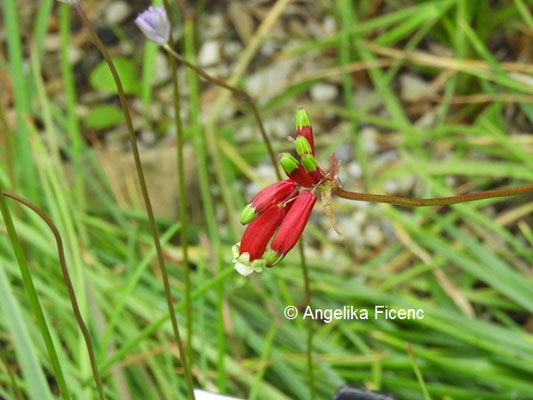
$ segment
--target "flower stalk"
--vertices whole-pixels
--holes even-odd
[[[176,134],[177,168],[179,196],[179,214],[181,226],[180,231],[180,242],[182,250],[184,269],[185,303],[186,317],[186,334],[188,365],[192,365],[193,362],[192,323],[191,285],[190,272],[190,266],[188,254],[188,244],[187,229],[188,225],[186,188],[185,183],[185,169],[183,151],[184,140],[183,127],[181,116],[181,111],[180,90],[178,78],[176,61],[169,55],[168,57],[171,69],[173,93],[174,115]],[[164,0],[164,7],[151,7],[137,18],[140,19],[151,10],[158,10],[152,13],[153,15],[155,30],[161,31],[160,42],[154,41],[160,45],[172,46],[172,39],[170,35],[170,23],[167,17],[170,13],[168,1]]]
[[[128,131],[128,135],[137,173],[142,195],[146,210],[148,219],[156,250],[159,267],[161,272],[168,309],[174,337],[184,369],[187,385],[187,391],[189,399],[194,399],[192,376],[182,342],[181,341],[179,328],[174,310],[167,271],[156,225],[153,210],[147,188],[135,134],[129,108],[123,88],[116,69],[110,56],[87,16],[79,4],[74,3],[74,6],[81,20],[93,39],[94,43],[104,58],[111,72],[117,88],[121,105],[125,118]]]
[[[225,88],[236,94],[242,96],[250,104],[264,143],[266,147],[277,177],[281,181],[281,175],[278,169],[275,155],[269,138],[264,127],[261,116],[260,115],[258,109],[252,96],[245,90],[229,84],[222,80],[212,76],[199,67],[191,63],[174,50],[167,43],[162,47],[181,63],[194,71],[199,75],[208,81],[213,83],[218,86]]]
[[[385,203],[400,206],[413,207],[436,206],[448,205],[468,202],[491,198],[506,197],[529,193],[533,192],[533,184],[530,184],[512,188],[492,190],[462,195],[447,197],[423,199],[414,199],[397,196],[363,193],[348,191],[338,187],[333,188],[333,193],[338,197],[351,200],[380,203]]]

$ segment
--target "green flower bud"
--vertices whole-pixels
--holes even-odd
[[[271,249],[268,249],[265,253],[263,257],[266,266],[268,267],[272,267],[278,264],[284,257],[284,255],[281,255]]]
[[[289,153],[282,153],[280,159],[280,163],[284,171],[289,175],[295,170],[298,169],[299,163],[297,159]]]
[[[300,155],[301,156],[305,154],[311,154],[312,152],[311,146],[308,140],[303,136],[297,136],[295,143],[296,150],[299,156]]]
[[[309,172],[314,172],[317,168],[317,161],[315,157],[311,154],[304,154],[301,158],[302,165],[303,165],[305,170]]]
[[[311,123],[309,115],[305,109],[301,108],[296,112],[295,117],[295,125],[297,130],[301,130],[302,128],[306,126],[311,127]]]
[[[245,225],[252,221],[253,220],[258,216],[256,212],[255,213],[255,208],[250,204],[249,204],[242,210],[241,214],[240,219],[241,224]]]

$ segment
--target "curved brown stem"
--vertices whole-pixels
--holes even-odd
[[[75,293],[66,264],[63,244],[61,236],[57,228],[49,216],[39,208],[28,200],[8,191],[5,190],[2,192],[5,196],[13,199],[34,211],[48,226],[51,230],[54,236],[56,241],[60,265],[74,314],[85,341],[90,361],[93,374],[99,395],[100,400],[104,400],[104,395],[102,383],[97,366],[90,334],[84,322],[77,302]]]
[[[282,178],[277,165],[277,159],[275,155],[258,110],[254,100],[250,94],[245,90],[229,84],[222,80],[208,74],[201,68],[191,63],[174,50],[167,44],[162,47],[167,51],[182,64],[196,72],[199,75],[208,81],[227,89],[245,98],[249,102],[261,133],[262,138],[266,146],[277,176],[278,180],[281,180]]]
[[[493,190],[479,192],[470,194],[448,197],[424,199],[412,199],[396,196],[373,194],[369,194],[349,191],[339,188],[334,188],[333,193],[339,197],[352,200],[381,203],[386,203],[400,206],[417,207],[429,206],[448,205],[498,197],[505,197],[533,192],[533,184],[513,188]]]

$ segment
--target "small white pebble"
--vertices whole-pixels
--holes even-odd
[[[107,24],[118,24],[122,22],[127,18],[130,13],[130,7],[126,1],[115,1],[109,5],[106,9],[104,18]]]
[[[357,211],[353,213],[352,220],[353,220],[355,225],[361,226],[365,224],[368,218],[367,214],[363,212],[359,211]]]
[[[272,56],[275,52],[277,48],[276,43],[272,40],[266,40],[263,44],[260,50],[261,54],[268,57]]]
[[[156,137],[153,131],[143,131],[142,134],[142,141],[147,144],[150,145],[154,144],[156,140]]]
[[[371,126],[368,126],[361,129],[360,133],[362,145],[365,151],[369,154],[373,154],[377,152],[379,148],[378,147],[377,139],[378,133],[377,129]]]
[[[232,58],[238,55],[242,50],[242,46],[239,42],[233,41],[224,44],[224,53],[226,57],[231,58]]]
[[[399,184],[395,181],[386,181],[384,185],[384,190],[388,193],[398,193],[399,191]]]
[[[364,234],[366,241],[370,246],[375,247],[379,246],[383,241],[384,237],[382,230],[376,225],[370,225],[365,228]]]
[[[457,181],[456,177],[452,176],[447,176],[445,179],[445,184],[449,187],[456,187],[457,185]]]
[[[411,190],[413,187],[415,183],[415,177],[412,175],[404,175],[399,178],[397,182],[398,182],[398,188],[400,192],[405,193]]]
[[[416,75],[408,74],[404,74],[400,76],[401,94],[401,98],[406,101],[413,102],[419,100],[421,96],[427,89],[428,83]]]
[[[351,143],[347,143],[340,145],[335,151],[335,152],[337,160],[342,162],[343,163],[349,162],[353,157],[353,147]],[[330,132],[335,136],[336,132]]]
[[[277,180],[276,177],[274,169],[271,164],[260,164],[259,166],[254,169],[254,171],[259,177],[264,179],[267,182],[273,182]]]
[[[328,15],[324,18],[323,25],[324,29],[326,32],[326,33],[331,35],[335,33],[336,31],[336,22],[334,17],[330,15]]]
[[[328,102],[332,101],[337,98],[338,94],[338,89],[336,85],[329,84],[323,83],[317,83],[311,87],[310,93],[311,97],[314,101],[321,102]]]
[[[362,168],[360,164],[357,162],[353,161],[349,163],[345,166],[345,167],[349,174],[352,178],[357,179],[361,178],[362,174]]]
[[[201,66],[210,66],[215,64],[220,61],[220,43],[217,41],[211,40],[204,43],[201,48],[199,54],[198,61]]]

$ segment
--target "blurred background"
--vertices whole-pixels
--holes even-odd
[[[294,112],[302,106],[311,114],[318,161],[328,170],[332,151],[342,163],[338,174],[344,189],[417,198],[442,197],[531,183],[533,179],[533,90],[533,1],[285,0],[184,1],[171,2],[174,49],[212,75],[247,90],[257,103],[276,153],[293,150]],[[328,219],[317,204],[304,236],[313,307],[336,308],[346,305],[373,310],[375,305],[424,309],[425,319],[413,321],[353,321],[313,321],[314,376],[318,399],[329,399],[343,383],[386,392],[403,399],[533,399],[532,195],[449,206],[413,209],[335,199],[333,206],[343,240],[332,230]],[[32,201],[50,215],[64,238],[67,261],[83,315],[92,335],[108,399],[175,399],[186,393],[183,372],[172,337],[163,289],[117,93],[110,72],[71,7],[49,0],[39,2],[2,0],[0,13],[0,185]],[[193,365],[195,387],[248,399],[309,399],[305,321],[284,319],[283,310],[288,304],[304,309],[303,276],[298,250],[291,252],[280,265],[245,279],[232,270],[231,246],[243,235],[238,214],[257,191],[277,180],[249,104],[178,65],[183,125],[193,305]],[[184,328],[182,255],[179,239],[177,160],[170,64],[166,52],[146,40],[133,21],[151,3],[141,1],[79,0],[113,58],[125,88],[166,259],[179,322]],[[50,399],[58,395],[58,388],[28,300],[4,225],[0,223],[0,398]],[[7,199],[73,398],[97,398],[86,350],[71,309],[59,266],[53,235],[38,217]],[[425,382],[419,382],[405,343],[410,342]]]

